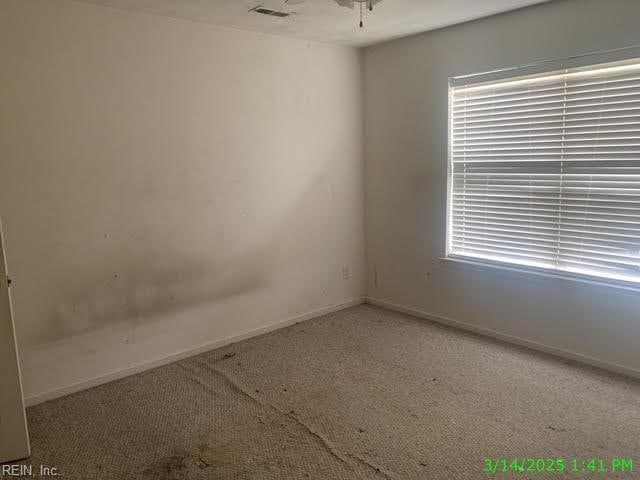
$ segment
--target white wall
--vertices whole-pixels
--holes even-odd
[[[60,0],[3,0],[0,6],[0,213],[4,220],[7,253],[26,394],[28,398],[162,358],[364,295],[364,211],[360,61],[356,50],[227,29]],[[343,279],[343,266],[349,266],[350,279]]]
[[[425,313],[468,324],[473,328],[489,330],[613,364],[630,373],[640,374],[640,293],[524,274],[499,272],[488,268],[456,265],[439,260],[445,253],[447,136],[447,77],[603,50],[640,44],[640,3],[636,0],[558,0],[533,7],[368,48],[363,53],[363,71],[365,83],[366,224],[367,228],[368,296]]]

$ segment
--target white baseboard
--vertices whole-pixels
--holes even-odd
[[[351,307],[366,303],[457,328],[547,353],[553,355],[607,370],[635,378],[640,379],[640,371],[611,362],[604,361],[585,355],[572,352],[474,325],[438,315],[432,314],[371,297],[360,297],[346,302],[321,308],[265,326],[222,339],[208,342],[192,349],[187,349],[156,359],[59,388],[26,397],[25,402],[26,406],[31,406],[74,393],[171,363],[240,341],[317,317]]]
[[[260,335],[304,321],[364,303],[366,297],[361,297],[342,303],[323,307],[303,314],[288,318],[266,326],[251,330],[229,337],[205,343],[197,347],[184,350],[126,368],[102,375],[66,386],[26,397],[24,401],[26,406],[31,406],[87,389],[177,361],[256,336]]]
[[[411,308],[406,307],[382,300],[370,297],[366,297],[366,303],[431,321],[482,335],[529,348],[553,355],[613,372],[640,379],[640,371],[635,369],[581,354],[550,346],[493,330],[439,315],[432,314]]]

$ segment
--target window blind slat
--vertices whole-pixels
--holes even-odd
[[[567,78],[562,78],[558,77],[555,82],[551,80],[543,84],[536,86],[529,85],[521,88],[511,88],[503,83],[500,87],[495,88],[493,92],[485,90],[484,92],[474,93],[470,89],[463,86],[457,88],[458,96],[454,98],[454,101],[461,99],[474,100],[481,100],[489,98],[506,98],[510,96],[519,95],[535,96],[535,95],[543,92],[566,91],[568,92],[583,89],[599,89],[606,88],[607,85],[614,86],[624,85],[630,82],[634,83],[640,81],[640,76],[637,71],[628,74],[618,75],[608,77],[605,82],[595,79],[583,81],[577,81],[569,82]]]
[[[491,114],[465,117],[461,118],[457,117],[453,118],[454,127],[464,127],[482,124],[488,124],[492,122],[510,122],[526,120],[535,120],[549,122],[554,120],[559,122],[566,121],[581,122],[597,120],[604,114],[613,119],[619,119],[622,117],[639,115],[640,111],[640,104],[637,102],[633,103],[620,105],[606,105],[599,108],[593,107],[570,107],[568,106],[533,110]]]
[[[497,202],[506,201],[527,201],[535,203],[534,200],[538,202],[548,202],[556,196],[535,195],[533,194],[523,198],[521,195],[515,195],[503,194],[503,192],[496,193],[492,192],[488,193],[460,192],[452,194],[454,199],[460,199],[467,198],[475,201],[487,199],[492,199]],[[635,206],[640,205],[640,200],[634,201],[627,199],[617,200],[619,199],[610,199],[606,198],[602,199],[592,196],[583,198],[579,197],[566,195],[562,199],[567,202],[587,202],[593,206],[604,205],[604,204],[613,206],[616,208],[638,208]],[[615,207],[621,204],[625,207]]]
[[[551,244],[528,242],[519,242],[502,240],[498,240],[464,235],[453,239],[454,244],[470,246],[486,246],[492,248],[502,248],[509,249],[520,252],[529,251],[544,254],[551,252],[555,256],[559,256],[561,252],[570,257],[576,256],[594,263],[598,263],[604,265],[613,265],[624,268],[625,265],[631,263],[637,267],[640,266],[640,258],[630,253],[604,251],[579,244],[573,245],[561,242]]]
[[[510,240],[516,239],[525,243],[536,244],[555,244],[577,245],[597,248],[602,251],[621,252],[632,252],[637,250],[638,244],[631,242],[616,239],[612,236],[601,238],[585,234],[581,235],[573,232],[567,232],[560,236],[554,233],[541,231],[542,233],[524,229],[520,230],[515,229],[495,228],[488,226],[479,226],[465,225],[464,228],[453,227],[452,232],[452,238],[462,237],[463,238],[476,236],[480,238],[488,238]]]
[[[586,116],[573,118],[560,115],[555,115],[555,119],[550,116],[532,117],[522,116],[519,118],[486,120],[481,122],[454,122],[453,127],[454,131],[464,131],[469,133],[483,129],[493,131],[501,131],[505,129],[512,129],[517,127],[521,131],[532,131],[550,129],[569,129],[574,128],[597,127],[602,121],[604,126],[609,126],[636,125],[640,117],[640,113],[632,112],[618,112],[614,111],[605,115]]]
[[[488,230],[493,229],[500,231],[511,231],[516,230],[522,232],[537,232],[551,234],[557,237],[559,236],[558,230],[559,224],[534,222],[501,221],[497,220],[474,219],[464,220],[453,220],[452,225],[453,231],[457,228],[463,229],[472,227],[483,228]],[[562,225],[562,235],[569,234],[584,236],[596,236],[607,239],[614,238],[634,244],[639,244],[637,236],[624,231],[605,230],[599,230],[593,229],[579,225],[571,225],[566,223]]]
[[[613,85],[609,87],[595,84],[594,88],[577,90],[572,87],[565,88],[563,85],[559,85],[553,89],[537,94],[534,92],[527,94],[520,94],[509,97],[495,97],[476,100],[468,98],[460,98],[452,102],[454,114],[462,110],[469,111],[479,111],[485,109],[515,106],[518,105],[535,105],[552,104],[566,98],[569,101],[580,99],[583,100],[593,100],[605,98],[623,98],[633,95],[640,94],[640,78],[634,81],[628,81],[624,84]]]

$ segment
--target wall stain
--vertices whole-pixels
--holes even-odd
[[[131,266],[105,275],[101,281],[77,292],[67,301],[59,305],[45,331],[37,338],[35,343],[44,343],[84,334],[100,329],[107,325],[128,324],[133,328],[138,325],[150,322],[166,314],[175,313],[204,304],[246,294],[266,287],[271,283],[272,259],[265,251],[255,251],[239,257],[214,264],[209,261],[198,261],[184,262],[180,268],[144,268],[140,266]]]

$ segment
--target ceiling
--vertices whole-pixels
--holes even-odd
[[[80,0],[89,3],[134,11],[143,12],[247,30],[299,38],[308,40],[356,46],[363,46],[466,21],[542,2],[548,0],[384,0],[374,6],[373,12],[364,11],[364,28],[358,28],[358,9],[342,7],[332,0],[91,0]],[[257,6],[290,13],[290,17],[282,18],[257,14],[248,10]]]

